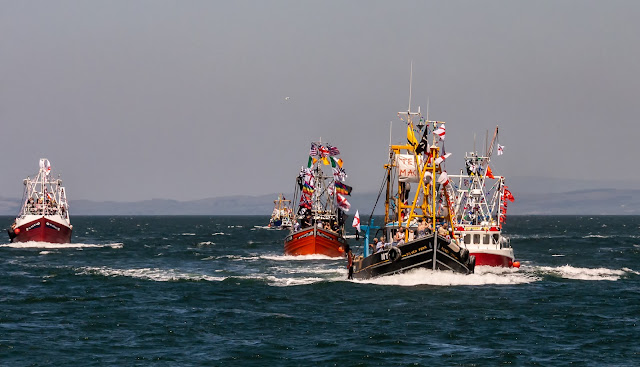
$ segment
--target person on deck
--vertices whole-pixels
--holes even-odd
[[[384,241],[385,239],[383,235],[378,242],[376,244],[376,253],[383,251],[385,245]]]
[[[438,228],[438,235],[445,238],[449,239],[450,237],[450,232],[448,228],[448,224],[449,223],[445,222]]]

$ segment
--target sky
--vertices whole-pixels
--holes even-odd
[[[636,1],[247,1],[12,1],[0,1],[0,197],[22,197],[22,179],[37,173],[39,157],[51,160],[53,174],[62,176],[70,199],[130,201],[160,198],[187,200],[233,195],[257,195],[293,191],[295,176],[307,161],[310,142],[321,139],[341,149],[349,184],[362,193],[379,189],[387,154],[391,121],[393,143],[405,142],[406,126],[396,116],[409,105],[410,66],[413,62],[412,107],[426,113],[428,100],[430,120],[447,121],[446,151],[454,154],[446,161],[449,172],[460,170],[465,152],[483,146],[487,132],[500,125],[499,143],[505,146],[505,154],[492,160],[493,172],[508,177],[526,176],[592,180],[615,179],[640,182],[639,157],[640,75],[640,2]]]

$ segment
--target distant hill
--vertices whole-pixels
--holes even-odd
[[[179,201],[167,199],[154,199],[135,202],[121,202],[109,201],[101,202],[85,200],[70,200],[70,214],[75,215],[265,215],[270,215],[273,208],[273,201],[279,196],[275,193],[261,196],[231,196],[188,201]],[[554,215],[577,214],[604,215],[640,215],[640,190],[628,189],[592,189],[550,194],[534,193],[518,193],[514,190],[516,201],[508,205],[508,213],[512,215]],[[348,199],[351,203],[351,216],[357,208],[363,216],[370,215],[378,193],[355,194]],[[20,199],[0,198],[0,215],[16,215],[20,207]],[[384,205],[382,197],[374,214],[383,214]]]

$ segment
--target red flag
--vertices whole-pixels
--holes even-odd
[[[489,166],[487,166],[486,177],[490,178],[491,179],[495,179],[494,175],[493,175],[491,170]]]
[[[504,191],[504,195],[505,199],[509,200],[509,201],[513,202],[515,199],[511,192],[507,189],[505,187]]]

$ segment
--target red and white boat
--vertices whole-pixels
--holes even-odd
[[[25,189],[22,202],[22,207],[19,215],[15,220],[8,232],[11,242],[23,242],[32,241],[54,243],[69,243],[71,239],[72,229],[70,222],[65,188],[61,186],[63,180],[50,178],[51,166],[47,158],[42,158],[39,163],[40,167],[39,171],[34,179],[27,177],[24,181]]]
[[[450,175],[449,177],[456,182],[456,192],[453,207],[456,221],[454,225],[456,236],[461,239],[462,246],[467,248],[472,256],[476,256],[476,265],[508,267],[519,267],[520,263],[516,261],[509,239],[502,235],[502,227],[506,220],[507,202],[515,199],[505,184],[505,177],[493,174],[489,164],[493,150],[494,142],[498,147],[498,155],[502,154],[502,147],[497,143],[498,127],[496,127],[495,133],[486,155],[482,156],[475,152],[465,154],[466,176],[463,170],[460,175]]]
[[[338,149],[328,144],[320,142],[314,142],[311,146],[307,167],[303,167],[297,180],[294,203],[299,202],[295,212],[293,225],[290,229],[290,234],[284,239],[284,251],[286,255],[307,255],[318,254],[333,257],[344,257],[347,244],[344,235],[345,212],[349,210],[350,205],[346,197],[351,193],[352,188],[344,183],[346,176],[341,159],[336,156],[340,154]],[[333,174],[326,174],[322,168],[332,169]]]

